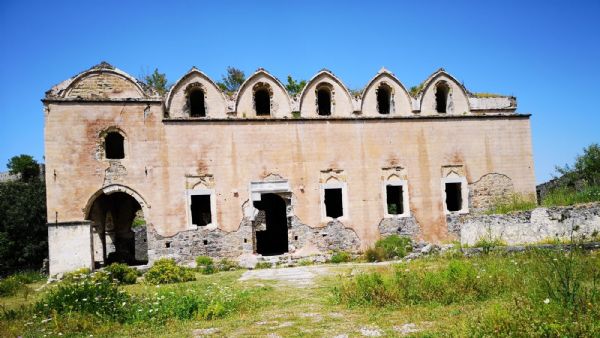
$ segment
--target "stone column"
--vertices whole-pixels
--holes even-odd
[[[91,221],[78,221],[74,222],[48,223],[49,264],[50,263],[49,273],[51,276],[83,268],[93,269],[93,253],[92,230]]]

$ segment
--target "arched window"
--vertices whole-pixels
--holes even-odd
[[[119,132],[113,131],[107,134],[104,139],[105,143],[105,155],[107,159],[124,159],[124,138]]]
[[[328,116],[331,115],[331,91],[329,88],[325,87],[321,87],[317,92],[318,115],[324,116]]]
[[[449,86],[444,81],[440,82],[436,85],[435,99],[436,97],[436,111],[439,113],[446,113],[447,111],[447,105],[449,90]]]
[[[384,84],[382,84],[378,87],[377,92],[377,108],[379,113],[382,114],[390,114],[391,98],[391,89],[388,85]]]
[[[254,97],[256,113],[257,116],[270,116],[270,96],[269,92],[266,88],[262,88],[254,91]]]
[[[192,90],[189,94],[190,117],[206,117],[205,99],[203,90],[199,88]]]

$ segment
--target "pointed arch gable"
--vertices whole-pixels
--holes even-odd
[[[377,88],[376,84],[383,82],[384,79],[389,81],[388,85],[391,84],[400,91],[395,93],[396,98],[405,102],[396,102],[396,108],[397,110],[395,114],[406,115],[412,111],[412,100],[410,95],[406,88],[398,78],[392,73],[384,69],[383,69],[373,77],[368,83],[363,92],[361,99],[361,110],[364,115],[365,113],[365,108],[371,108],[369,107],[365,107],[365,102],[370,105],[370,97],[375,94]],[[401,94],[401,98],[397,97]]]
[[[348,89],[343,82],[330,71],[326,69],[323,69],[310,79],[302,91],[299,97],[299,108],[300,112],[306,111],[306,105],[314,103],[315,102],[307,102],[307,97],[310,93],[315,91],[317,85],[325,79],[327,79],[337,85],[342,91],[342,95],[337,95],[337,92],[335,97],[344,97],[347,101],[345,105],[348,111],[347,114],[348,116],[353,110],[352,97]],[[340,115],[339,113],[331,115]],[[346,112],[342,112],[343,115]]]
[[[429,95],[434,88],[436,83],[440,80],[444,80],[449,83],[452,84],[451,89],[459,89],[459,93],[460,97],[456,100],[459,105],[458,105],[456,113],[470,112],[471,109],[469,100],[468,99],[468,92],[466,88],[454,77],[450,74],[446,72],[442,67],[425,80],[423,88],[420,92],[419,104],[419,108],[421,112],[427,112],[428,107],[424,107],[425,100],[429,99]]]
[[[292,101],[284,85],[274,76],[264,69],[260,68],[243,82],[236,94],[235,101],[235,110],[238,114],[238,115],[250,117],[255,115],[253,99],[253,90],[255,89],[256,85],[262,82],[261,86],[267,88],[271,95],[271,103],[272,107],[271,112],[271,116],[276,117],[282,117],[291,115]]]
[[[165,100],[165,113],[170,113],[172,108],[175,108],[175,105],[182,105],[181,102],[173,103],[174,101],[181,101],[185,88],[193,82],[194,78],[199,79],[201,84],[208,90],[210,87],[210,97],[211,101],[221,103],[216,107],[212,107],[212,111],[210,115],[225,115],[226,99],[223,93],[214,81],[204,73],[193,66],[190,70],[179,79],[175,83],[171,88],[168,93]],[[178,112],[175,112],[174,116],[178,116]],[[208,96],[208,92],[204,94]]]

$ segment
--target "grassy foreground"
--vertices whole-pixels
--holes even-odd
[[[37,282],[27,285],[27,290],[11,296],[0,297],[0,336],[13,337],[70,337],[158,336],[163,337],[199,336],[214,331],[216,336],[263,336],[302,337],[347,335],[351,338],[376,333],[386,336],[400,336],[404,334],[422,337],[439,336],[571,336],[591,337],[600,336],[600,255],[596,252],[531,251],[511,254],[497,253],[469,258],[456,254],[430,257],[406,263],[387,265],[347,264],[329,266],[330,274],[316,280],[312,286],[298,287],[289,283],[263,280],[237,281],[243,271],[222,272],[211,275],[196,274],[197,281],[157,286],[141,283],[116,287],[117,293],[107,292],[97,296],[98,308],[113,300],[118,303],[96,312],[79,303],[91,300],[56,298],[56,290],[61,287]]]

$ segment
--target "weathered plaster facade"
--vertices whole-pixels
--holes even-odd
[[[48,223],[57,229],[70,222],[92,221],[92,233],[86,244],[95,243],[93,260],[99,265],[110,259],[111,250],[141,237],[130,230],[135,211],[125,210],[123,200],[141,209],[147,224],[148,260],[168,255],[184,261],[202,254],[233,257],[258,251],[270,224],[285,228],[272,232],[291,254],[309,254],[318,251],[340,249],[358,251],[374,243],[381,235],[396,233],[435,242],[451,238],[446,216],[480,207],[499,195],[516,192],[535,194],[529,115],[516,113],[516,99],[507,97],[478,98],[468,92],[457,80],[441,69],[428,78],[414,98],[393,74],[383,69],[371,80],[360,97],[353,97],[339,78],[326,70],[320,71],[296,97],[290,97],[282,84],[262,68],[250,76],[233,97],[224,94],[212,80],[194,67],[179,80],[163,98],[128,75],[104,62],[50,89],[44,99]],[[122,158],[107,159],[107,137],[116,132],[123,141]],[[72,255],[72,262],[51,259],[51,274],[91,264]],[[327,216],[325,188],[339,194],[340,214]],[[189,95],[201,89],[204,116],[193,117]],[[257,91],[268,92],[268,115],[257,114]],[[319,115],[319,95],[330,95],[329,115]],[[200,211],[193,211],[194,197],[204,195],[211,201]],[[445,194],[457,193],[458,210],[449,212]],[[400,201],[386,199],[389,184],[402,194]],[[51,248],[64,245],[58,232],[49,243]],[[197,212],[202,215],[201,226],[192,222]],[[260,206],[263,197],[275,202]],[[261,222],[261,210],[268,214]],[[399,203],[387,212],[390,203]]]

